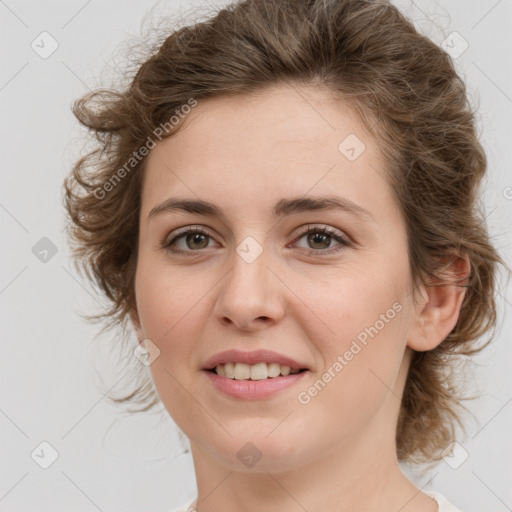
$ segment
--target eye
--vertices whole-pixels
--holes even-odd
[[[325,255],[339,252],[351,245],[349,240],[344,234],[329,226],[307,225],[300,229],[300,235],[297,240],[305,239],[309,247],[299,247],[309,255]],[[167,239],[162,242],[161,247],[175,254],[191,256],[196,255],[201,251],[210,247],[209,243],[213,238],[208,231],[200,226],[188,226],[173,233],[175,235],[169,240]],[[332,247],[332,241],[338,242],[336,246]]]
[[[320,255],[336,253],[343,250],[351,244],[348,238],[340,232],[333,228],[327,226],[307,225],[302,228],[300,233],[301,235],[298,240],[305,238],[309,247],[306,248],[308,255]],[[333,240],[339,243],[332,248],[331,244]],[[312,250],[307,250],[308,248],[312,248]]]
[[[200,226],[187,226],[181,230],[169,241],[164,240],[162,247],[169,250],[174,253],[183,254],[197,252],[202,249],[208,248],[208,239],[212,239],[210,234]],[[183,242],[180,247],[178,242]]]

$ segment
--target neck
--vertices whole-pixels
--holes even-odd
[[[403,474],[397,461],[394,443],[388,445],[368,442],[373,439],[382,440],[382,428],[362,432],[348,443],[330,447],[329,451],[311,457],[305,464],[274,472],[271,467],[257,464],[249,470],[242,471],[228,464],[223,464],[208,451],[198,444],[191,442],[198,489],[197,512],[260,512],[264,510],[268,512],[353,512],[357,511],[402,512],[437,512],[438,508],[434,500],[421,492]]]

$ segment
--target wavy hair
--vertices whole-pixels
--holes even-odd
[[[338,102],[347,102],[356,109],[369,133],[374,137],[385,159],[388,178],[402,212],[407,232],[410,267],[415,287],[436,278],[449,282],[446,258],[456,253],[468,255],[471,271],[465,284],[466,292],[458,322],[443,342],[434,350],[414,353],[406,382],[396,432],[397,454],[400,461],[430,461],[439,459],[461,422],[463,396],[454,373],[456,362],[481,350],[493,338],[480,342],[481,336],[495,330],[497,315],[495,296],[497,264],[505,264],[491,243],[479,201],[479,186],[487,168],[486,155],[477,135],[475,113],[468,100],[465,86],[448,54],[428,38],[417,31],[412,22],[388,2],[371,0],[246,0],[230,4],[205,19],[162,34],[137,65],[125,88],[97,89],[74,101],[73,114],[95,137],[95,148],[78,160],[64,182],[64,201],[70,219],[68,231],[77,263],[98,286],[110,304],[103,313],[89,317],[126,328],[128,318],[136,318],[134,280],[136,272],[141,183],[146,157],[140,151],[168,119],[191,101],[222,95],[252,94],[272,84],[287,83],[326,88]],[[138,405],[145,411],[160,403],[148,373],[141,374],[132,393],[114,400]],[[181,128],[179,123],[163,135],[172,136]]]

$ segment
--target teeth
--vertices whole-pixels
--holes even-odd
[[[218,375],[237,380],[264,380],[268,378],[273,378],[281,375],[284,376],[300,373],[298,369],[293,370],[288,366],[275,363],[266,363],[262,362],[254,365],[250,365],[242,363],[232,363],[220,364],[215,367],[215,370]]]

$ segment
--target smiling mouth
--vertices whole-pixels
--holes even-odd
[[[277,363],[269,363],[262,362],[252,365],[241,363],[231,363],[219,364],[208,371],[212,372],[220,376],[236,380],[263,380],[292,375],[307,371],[307,369],[293,369],[288,366]]]

